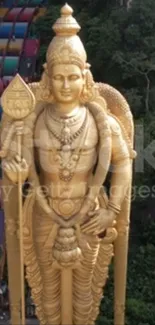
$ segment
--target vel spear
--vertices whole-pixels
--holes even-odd
[[[18,127],[12,128],[11,129],[4,141],[3,146],[1,150],[0,155],[3,158],[7,157],[7,156],[12,138],[13,132],[14,131],[16,132],[17,144],[17,152],[19,159],[19,163],[23,162],[22,161],[22,146],[23,124],[23,120],[34,110],[35,106],[35,98],[33,94],[27,85],[18,73],[9,84],[9,85],[3,93],[1,100],[2,107],[5,114],[10,118],[12,123]],[[20,313],[21,320],[21,324],[25,325],[25,292],[24,269],[24,261],[23,238],[23,219],[22,206],[23,202],[22,197],[22,179],[21,166],[18,170],[18,213],[19,227],[20,265],[20,274],[21,306],[21,315]],[[10,247],[9,242],[8,240],[7,245],[8,255],[10,248],[12,252],[12,247]],[[8,264],[8,270],[12,263]],[[13,287],[9,288],[10,292]],[[12,319],[12,325],[13,323],[13,316]],[[9,274],[11,276],[11,270]]]

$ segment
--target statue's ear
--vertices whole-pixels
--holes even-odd
[[[43,66],[44,70],[41,77],[41,81],[39,82],[39,86],[36,93],[37,100],[40,101],[51,103],[55,102],[54,101],[54,97],[53,97],[51,88],[50,84],[50,80],[48,72],[47,64],[45,63]]]
[[[85,80],[83,90],[81,94],[81,96],[80,100],[82,104],[84,104],[92,101],[95,100],[96,96],[96,91],[97,89],[90,70],[87,69],[85,72],[85,78],[84,76]]]
[[[92,66],[88,63],[87,64],[86,62],[85,67],[82,72],[84,79],[88,80],[87,79],[88,73],[90,73],[92,77],[93,80],[93,77],[90,71],[90,67]]]
[[[88,89],[92,89],[90,88],[94,87],[95,84],[92,73],[91,73],[90,69],[87,69],[86,72],[85,76],[86,80],[86,85]]]

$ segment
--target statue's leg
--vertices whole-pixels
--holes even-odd
[[[90,249],[83,249],[82,251],[83,255],[83,259],[79,268],[73,270],[73,323],[76,325],[83,325],[88,324],[88,319],[91,312],[93,300],[91,287],[92,285],[92,279],[93,271],[96,260],[98,249],[99,244],[98,239],[94,236],[92,236],[90,242],[89,240]]]
[[[101,234],[100,238],[102,238],[100,245],[96,262],[94,269],[92,281],[93,306],[93,307],[89,316],[89,323],[87,324],[91,325],[95,324],[96,319],[99,313],[100,305],[101,300],[103,296],[103,290],[105,286],[107,279],[108,275],[109,267],[113,254],[113,243],[117,236],[117,232],[116,232],[115,228],[108,228],[105,233]]]
[[[53,325],[59,325],[60,323],[60,284],[60,271],[53,268],[52,263],[52,246],[48,241],[48,245],[46,245],[46,241],[51,231],[53,226],[52,222],[50,217],[44,216],[40,216],[35,216],[34,229],[34,237],[36,253],[41,274],[43,287],[42,292],[42,308],[46,319],[48,324]]]
[[[59,325],[60,323],[60,312],[61,314],[60,305],[60,271],[47,266],[46,262],[41,268],[43,284],[43,286],[42,303],[44,312],[47,320],[47,324],[54,325]]]

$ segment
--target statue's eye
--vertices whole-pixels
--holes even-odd
[[[52,79],[57,80],[62,80],[64,78],[60,75],[56,75],[52,77],[54,78]]]
[[[75,74],[69,76],[70,81],[71,80],[78,80],[79,78],[79,76],[77,75],[73,75]]]

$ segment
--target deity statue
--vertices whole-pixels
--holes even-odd
[[[6,232],[10,301],[12,324],[20,325],[21,281],[20,236],[23,236],[23,262],[26,267],[26,276],[36,308],[36,314],[41,325],[87,325],[93,325],[99,313],[100,302],[103,296],[103,289],[107,279],[109,265],[114,254],[115,309],[114,321],[115,325],[124,325],[125,292],[126,280],[131,185],[132,175],[132,162],[135,155],[133,148],[133,120],[129,106],[124,98],[119,92],[109,85],[94,82],[83,44],[77,34],[81,28],[72,16],[73,10],[67,4],[61,8],[61,16],[54,25],[53,29],[56,35],[51,42],[47,50],[46,61],[40,82],[27,85],[21,84],[24,90],[20,91],[20,80],[13,81],[5,91],[6,101],[6,110],[3,115],[1,140],[2,144],[1,156],[3,156],[3,194],[6,219]],[[22,235],[19,231],[18,210],[18,178],[19,170],[23,186],[22,205],[23,212],[22,227]],[[20,119],[30,100],[35,97],[35,109],[24,118]],[[21,133],[21,159],[19,155],[17,137]],[[16,120],[12,104],[16,106]],[[12,119],[7,112],[12,112]],[[108,178],[109,186],[105,187]],[[23,96],[25,90],[28,97]]]

